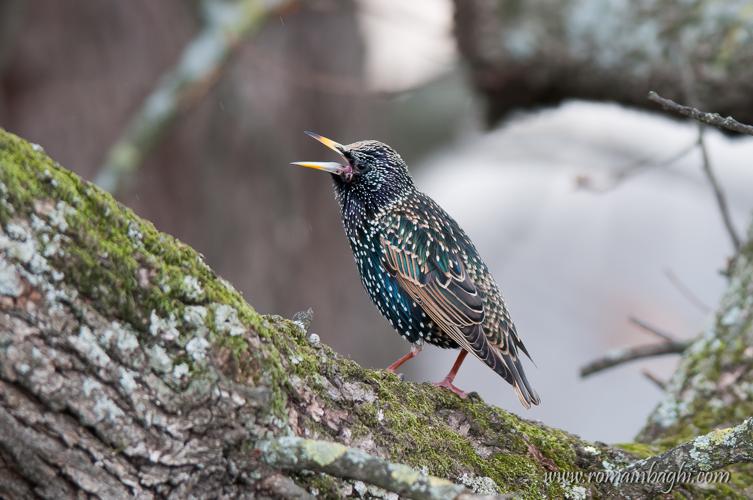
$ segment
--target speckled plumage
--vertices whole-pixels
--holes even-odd
[[[382,314],[399,334],[415,345],[425,342],[444,348],[461,348],[473,354],[511,384],[526,407],[540,402],[527,380],[518,355],[520,351],[528,355],[512,321],[495,281],[468,236],[446,212],[428,196],[417,190],[402,158],[391,147],[376,141],[362,141],[344,146],[337,145],[348,164],[349,170],[333,175],[336,195],[341,209],[343,224],[365,289]]]

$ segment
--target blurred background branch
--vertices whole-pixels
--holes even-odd
[[[265,19],[281,9],[295,2],[288,0],[200,0],[202,27],[196,36],[187,44],[175,66],[168,70],[128,123],[120,138],[111,146],[101,167],[94,180],[101,187],[115,194],[141,164],[146,156],[166,133],[179,112],[189,107],[205,95],[210,87],[221,74],[222,68],[242,39],[261,27]]]
[[[741,240],[734,226],[726,197],[713,170],[705,138],[705,130],[704,125],[710,125],[742,134],[753,135],[753,126],[742,123],[729,116],[724,118],[717,113],[705,112],[691,106],[682,105],[661,96],[652,90],[648,94],[649,100],[660,105],[663,109],[698,121],[698,133],[696,143],[700,151],[703,172],[711,187],[723,222],[736,254],[741,248]],[[692,90],[687,93],[695,95],[696,84],[691,75]]]
[[[580,372],[581,377],[586,377],[617,366],[630,362],[642,359],[671,354],[681,354],[690,345],[691,341],[668,341],[661,343],[625,348],[613,351],[608,353],[603,357],[581,367]]]
[[[644,377],[657,387],[658,389],[662,391],[666,390],[666,381],[662,380],[651,371],[645,368],[640,371]]]
[[[703,124],[698,124],[698,143],[701,153],[703,171],[713,191],[721,216],[723,222],[731,241],[735,253],[739,251],[741,246],[741,240],[735,228],[731,218],[730,211],[726,197],[713,170],[705,138],[705,130]]]
[[[699,311],[705,314],[709,313],[714,309],[700,299],[697,294],[690,289],[676,274],[672,269],[666,268],[663,273],[680,294],[692,305]]]
[[[496,123],[515,109],[555,104],[571,98],[616,102],[640,108],[652,109],[644,97],[651,89],[671,99],[687,100],[681,64],[688,63],[697,83],[697,98],[708,108],[723,114],[731,114],[744,122],[753,122],[753,52],[749,50],[753,19],[747,2],[737,0],[726,2],[695,0],[685,3],[670,3],[659,0],[636,2],[604,2],[600,0],[534,0],[523,2],[511,2],[507,0],[455,0],[457,41],[459,49],[467,61],[474,85],[485,98],[487,123]]]
[[[581,175],[576,178],[576,183],[578,187],[600,193],[604,193],[617,188],[624,182],[633,177],[655,168],[669,167],[684,158],[690,153],[695,150],[698,145],[697,140],[693,140],[691,143],[665,158],[644,158],[630,162],[626,165],[615,168],[611,174],[608,182],[604,185],[595,185],[589,177]]]
[[[648,95],[649,100],[658,103],[666,110],[697,120],[698,133],[695,145],[700,151],[704,175],[711,186],[726,229],[736,254],[740,251],[742,244],[732,222],[726,197],[713,170],[704,137],[706,124],[746,134],[749,128],[753,132],[753,127],[739,122],[731,117],[723,118],[719,114],[700,111],[696,108],[678,104],[651,91]],[[640,328],[661,338],[664,343],[617,349],[581,367],[580,372],[581,377],[586,377],[610,368],[629,362],[650,357],[672,354],[682,354],[694,341],[678,341],[672,336],[634,317],[630,317],[631,322]],[[644,371],[644,376],[663,389],[666,385],[649,372]],[[671,272],[666,275],[682,290],[686,290]],[[701,302],[692,294],[684,294],[696,303]]]
[[[661,96],[656,92],[650,91],[648,95],[649,100],[660,105],[664,110],[673,112],[679,115],[693,119],[703,124],[709,125],[746,135],[753,135],[753,126],[740,122],[731,116],[723,117],[720,114],[702,111],[694,107],[683,105]]]

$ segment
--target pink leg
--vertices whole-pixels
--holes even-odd
[[[450,371],[442,381],[434,383],[434,386],[446,388],[465,400],[467,394],[458,388],[452,383],[468,352],[462,349],[458,356]]]
[[[416,356],[420,353],[422,349],[422,345],[418,344],[412,344],[411,347],[410,352],[400,358],[386,368],[386,371],[393,373],[396,373],[396,370],[403,364]]]

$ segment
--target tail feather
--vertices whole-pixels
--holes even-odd
[[[540,405],[540,398],[527,379],[515,344],[509,343],[508,351],[501,351],[498,346],[491,344],[483,333],[482,326],[477,324],[463,329],[463,337],[466,342],[464,348],[473,354],[509,383],[517,393],[522,405],[528,409],[533,405]]]
[[[533,405],[539,405],[541,401],[537,392],[533,389],[526,376],[519,358],[512,349],[510,354],[499,353],[512,376],[514,382],[512,384],[523,406],[528,409]]]

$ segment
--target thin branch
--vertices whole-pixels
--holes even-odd
[[[686,156],[695,149],[696,145],[695,141],[689,144],[688,144],[666,158],[662,160],[657,161],[653,159],[646,159],[634,163],[618,170],[614,176],[615,182],[619,182],[638,173],[641,170],[654,167],[662,167],[672,165]]]
[[[127,177],[139,168],[144,159],[166,132],[180,111],[201,98],[218,78],[222,68],[242,39],[260,26],[267,16],[292,2],[284,0],[241,0],[223,1],[207,0],[203,2],[205,23],[201,30],[185,47],[178,62],[164,74],[157,85],[128,123],[122,135],[110,148],[103,164],[95,178],[95,183],[114,194],[121,189]]]
[[[304,470],[325,473],[339,478],[361,480],[408,498],[432,500],[437,499],[449,499],[472,494],[466,488],[446,480],[427,475],[406,465],[391,463],[384,459],[369,454],[359,449],[344,446],[338,443],[287,436],[257,444],[257,449],[261,451],[261,459],[272,467],[299,472]]]
[[[645,345],[614,350],[608,353],[603,357],[595,360],[582,367],[580,371],[581,377],[586,377],[628,362],[646,358],[670,354],[680,354],[684,352],[690,344],[690,341],[669,341],[662,343]]]
[[[694,107],[682,105],[661,96],[654,91],[650,91],[648,95],[649,100],[660,105],[665,110],[671,111],[680,115],[692,118],[702,123],[744,134],[753,135],[753,126],[742,123],[729,116],[725,118],[716,113],[703,112]]]
[[[641,372],[644,376],[661,390],[663,391],[666,390],[666,382],[662,380],[650,371],[646,369],[641,370]]]
[[[647,170],[656,168],[667,167],[679,161],[693,151],[697,146],[697,140],[691,142],[666,158],[658,160],[652,157],[639,159],[617,168],[609,177],[607,186],[594,186],[589,177],[585,175],[581,175],[576,178],[577,187],[600,193],[604,193],[612,190],[618,187],[621,183],[630,178],[638,175]]]
[[[701,151],[703,170],[706,177],[712,187],[723,221],[733,245],[736,254],[741,249],[741,241],[734,227],[729,210],[728,204],[725,196],[713,171],[704,137],[705,132],[703,124],[699,124],[698,143]]]
[[[705,313],[709,313],[713,310],[706,304],[685,284],[678,277],[671,269],[665,269],[664,273],[667,278],[686,299],[696,307],[696,308]]]
[[[643,330],[660,338],[668,342],[675,342],[676,338],[672,335],[651,325],[648,323],[634,316],[630,316],[628,319],[629,322]]]
[[[733,464],[753,461],[753,418],[749,418],[737,426],[713,431],[674,448],[662,454],[635,462],[619,471],[616,477],[615,485],[634,483],[639,483],[649,486],[646,479],[653,473],[657,477],[666,477],[668,481],[667,473],[674,473],[673,482],[678,484],[687,481],[700,472],[707,472],[714,471]],[[655,488],[660,488],[661,484],[655,484]]]

